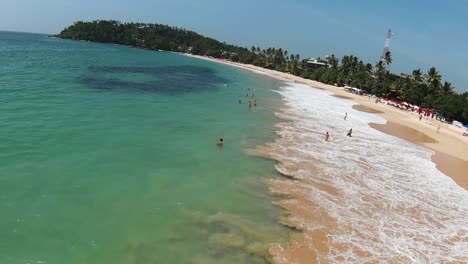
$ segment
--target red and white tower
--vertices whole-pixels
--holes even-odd
[[[391,30],[392,29],[388,29],[388,31],[384,46],[383,52],[380,59],[381,59],[382,62],[384,62],[385,55],[389,50],[390,41],[393,34]]]

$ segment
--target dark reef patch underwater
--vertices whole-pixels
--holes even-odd
[[[228,82],[216,74],[215,70],[206,67],[183,65],[181,66],[149,67],[129,67],[109,66],[89,67],[89,75],[81,76],[81,82],[91,88],[105,90],[114,90],[142,92],[152,92],[172,95],[196,92],[203,92],[215,89],[221,84]]]

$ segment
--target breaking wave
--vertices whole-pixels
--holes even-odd
[[[289,199],[282,200],[278,204],[291,212],[285,223],[302,231],[302,246],[307,248],[318,263],[340,262],[365,263],[468,263],[468,193],[447,176],[438,171],[431,159],[432,152],[398,138],[380,132],[370,127],[369,123],[386,123],[383,119],[374,114],[352,110],[353,101],[340,99],[332,96],[327,92],[304,85],[290,83],[279,91],[287,107],[277,114],[286,121],[278,125],[280,138],[274,143],[258,150],[278,161],[278,171],[295,179],[271,180],[270,185],[274,193],[288,195]],[[274,253],[276,262],[286,262],[291,261],[287,248]],[[330,134],[330,142],[325,142],[322,137],[327,130]],[[346,132],[353,127],[353,138],[347,137]],[[344,120],[345,111],[349,116]]]

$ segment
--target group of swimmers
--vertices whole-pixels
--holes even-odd
[[[220,138],[217,143],[217,145],[221,147],[222,146],[224,145],[223,140],[223,138]],[[248,100],[248,108],[252,108],[252,101],[250,100]],[[257,103],[255,99],[253,102],[253,107],[256,107],[257,105]],[[242,104],[242,100],[240,98],[238,101],[239,104]],[[250,96],[253,97],[256,95],[252,93]],[[247,97],[250,95],[248,94],[247,93],[245,97]],[[254,92],[257,89],[253,89]],[[250,90],[250,88],[246,89],[249,90]]]
[[[255,97],[255,94],[253,93],[251,94],[248,93],[244,96],[247,97],[253,97],[251,98]],[[251,106],[251,100],[247,101],[249,102],[249,109]],[[242,102],[242,101],[240,98],[238,102],[239,102],[240,105]],[[254,102],[254,106],[256,106],[256,99]],[[246,90],[250,91],[251,89],[249,88]],[[254,93],[256,91],[256,89],[253,89]]]
[[[252,107],[252,102],[250,99],[248,102],[248,107],[251,108]],[[255,99],[254,101],[254,105],[253,106],[256,107],[257,105],[257,103]],[[243,103],[242,102],[240,98],[239,100],[239,104]]]
[[[252,104],[250,100],[248,102],[248,107],[251,108],[252,106]],[[258,106],[257,105],[257,103],[255,99],[254,101],[254,107]]]
[[[217,146],[222,147],[224,145],[223,138],[220,138],[217,143]],[[324,136],[325,141],[327,141],[328,143],[329,137],[329,132],[327,131]],[[351,127],[346,135],[346,136],[351,137],[352,137],[352,129]],[[250,99],[248,104],[250,109],[252,107],[251,102],[251,100]],[[344,118],[345,121],[347,118],[347,113],[346,111]],[[254,100],[254,108],[257,105],[256,100]],[[239,98],[239,103],[241,103],[241,101]]]
[[[330,136],[328,131],[327,131],[324,136],[325,141],[328,141],[329,140],[329,136]],[[352,128],[351,128],[346,135],[346,136],[351,137],[352,137]],[[346,111],[344,118],[345,121],[347,118],[347,113]]]
[[[254,97],[255,95],[253,92],[252,94],[248,94],[248,93],[244,96],[247,97]],[[250,100],[248,100],[248,107],[251,108],[252,106],[252,101]],[[254,100],[253,105],[255,108],[257,105],[257,104],[256,100]],[[238,101],[239,104],[242,104],[242,100],[240,98]],[[251,89],[249,88],[246,90],[250,91]],[[256,91],[256,89],[253,89],[254,93]]]

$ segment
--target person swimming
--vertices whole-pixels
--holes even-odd
[[[352,127],[348,132],[346,136],[352,137]]]
[[[220,138],[218,142],[217,141],[217,145],[221,147],[221,146],[225,145],[223,143],[223,138]]]

